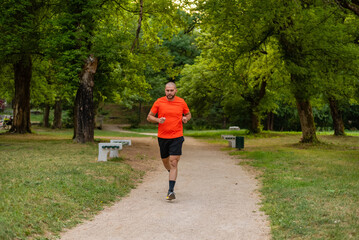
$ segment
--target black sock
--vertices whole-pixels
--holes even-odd
[[[174,190],[174,188],[176,181],[174,181],[170,180],[169,183],[169,192],[173,192]]]

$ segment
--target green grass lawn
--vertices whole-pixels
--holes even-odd
[[[63,229],[73,226],[84,219],[93,216],[107,205],[128,194],[143,174],[134,170],[120,159],[101,163],[97,162],[97,144],[76,144],[71,141],[73,130],[52,130],[41,128],[33,128],[35,134],[17,135],[10,134],[0,135],[1,168],[0,173],[0,239],[41,239],[52,238]],[[321,144],[299,144],[300,133],[292,133],[265,132],[255,136],[247,136],[244,131],[215,130],[217,131],[185,131],[185,135],[206,139],[217,144],[228,145],[227,141],[221,139],[221,134],[245,135],[245,150],[237,151],[226,147],[230,154],[235,155],[242,159],[240,164],[254,167],[261,173],[259,178],[262,183],[263,209],[269,217],[271,223],[273,239],[359,239],[359,136],[358,132],[349,133],[347,137],[333,137],[330,132],[318,133]],[[108,137],[118,137],[143,136],[136,133],[123,133],[95,130],[95,138]],[[137,132],[147,132],[143,129]]]
[[[35,133],[40,135],[55,136],[61,137],[72,138],[73,134],[73,129],[56,129],[56,130],[48,128],[37,127],[33,127],[32,130]],[[96,141],[96,138],[105,137],[146,137],[145,135],[136,133],[137,132],[130,133],[122,132],[118,132],[102,130],[95,129],[94,133]]]
[[[193,130],[185,130],[184,133],[185,136],[189,136],[199,138],[221,138],[221,135],[229,135],[240,136],[245,135],[247,130],[206,130],[199,131]]]
[[[71,141],[72,130],[51,131],[39,129],[34,129],[37,134],[16,135],[10,134],[0,135],[0,150],[1,154],[0,161],[1,165],[0,172],[0,239],[38,239],[51,238],[57,234],[63,229],[70,227],[100,211],[106,205],[129,193],[129,192],[144,173],[136,171],[122,161],[97,162],[97,144],[76,144]],[[97,131],[96,138],[103,136],[125,136],[118,133],[105,132],[101,134]]]
[[[359,135],[355,133],[345,137],[335,137],[325,133],[318,134],[321,144],[298,144],[301,135],[297,133],[272,133],[268,132],[260,135],[262,137],[245,136],[245,149],[240,151],[230,150],[230,155],[236,155],[243,160],[239,164],[253,166],[258,170],[262,184],[261,192],[263,199],[263,205],[262,209],[270,218],[273,239],[359,239]],[[223,140],[218,140],[225,146],[227,142]],[[202,137],[208,136],[206,132]]]

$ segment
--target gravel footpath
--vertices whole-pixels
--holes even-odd
[[[168,189],[168,172],[161,166],[148,173],[141,184],[126,197],[103,211],[92,219],[62,234],[60,239],[67,240],[151,240],[171,240],[175,239],[192,240],[202,240],[206,239],[221,240],[250,240],[254,239],[263,240],[270,239],[270,230],[267,218],[260,210],[260,202],[257,192],[257,180],[240,166],[235,164],[238,160],[231,157],[225,152],[220,151],[218,147],[187,137],[183,149],[183,155],[179,163],[179,173],[175,189],[177,199],[172,201],[166,201],[165,197]],[[153,148],[159,148],[153,140]]]

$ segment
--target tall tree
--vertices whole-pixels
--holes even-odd
[[[20,1],[10,0],[0,2],[0,61],[4,64],[10,64],[13,66],[14,78],[14,84],[15,90],[13,102],[13,110],[14,118],[12,127],[9,131],[16,133],[27,133],[31,132],[30,119],[30,91],[33,63],[33,56],[40,53],[39,44],[41,37],[41,25],[43,20],[48,12],[48,6],[46,2],[39,0],[28,0]]]
[[[203,15],[201,19],[202,24],[201,28],[202,36],[198,38],[199,45],[202,50],[202,57],[217,63],[216,67],[218,72],[220,81],[225,82],[222,84],[218,83],[217,86],[221,85],[225,85],[226,90],[222,94],[225,96],[222,101],[230,105],[235,100],[234,95],[240,95],[246,104],[241,104],[246,110],[248,116],[251,120],[249,126],[250,132],[255,133],[260,132],[262,127],[260,123],[263,105],[262,101],[265,96],[268,82],[272,80],[272,76],[279,67],[280,63],[274,56],[278,55],[275,44],[270,38],[273,31],[273,27],[260,20],[256,21],[256,16],[251,14],[248,9],[253,6],[245,1],[215,1],[199,1],[199,5],[198,9]]]
[[[102,19],[110,10],[103,1],[93,0],[89,1],[77,0],[75,1],[61,1],[58,6],[57,13],[49,23],[50,33],[46,43],[49,47],[48,56],[55,61],[59,73],[57,75],[58,80],[64,84],[74,98],[74,135],[73,137],[74,141],[82,143],[94,141],[95,115],[94,90],[95,80],[95,75],[97,71],[99,60],[99,56],[94,49],[94,43],[98,34],[98,26]],[[54,122],[59,124],[59,121]]]
[[[343,19],[343,14],[335,5],[328,5],[326,1],[266,1],[262,0],[248,1],[224,1],[210,0],[204,1],[198,0],[199,9],[203,14],[203,23],[208,25],[210,30],[208,34],[212,36],[213,41],[223,45],[226,41],[238,46],[232,51],[239,57],[252,52],[261,50],[271,39],[275,39],[287,72],[290,76],[290,90],[295,98],[302,129],[302,142],[317,142],[316,131],[311,103],[311,99],[321,91],[320,87],[326,80],[319,78],[319,73],[325,69],[325,65],[328,61],[343,60],[342,55],[336,56],[336,51],[340,47],[347,47],[352,44],[347,41],[341,43],[340,36],[344,35],[351,36],[352,32],[345,31],[343,27],[346,23]]]
[[[161,40],[158,36],[159,32],[174,32],[169,28],[165,28],[165,21],[176,9],[170,6],[174,5],[170,0],[147,1],[107,1],[93,0],[89,1],[78,0],[74,1],[61,1],[61,9],[50,24],[54,26],[51,34],[52,38],[48,42],[53,50],[49,53],[60,67],[60,79],[70,85],[77,88],[74,107],[74,140],[81,143],[93,141],[95,110],[97,102],[105,99],[119,101],[123,99],[129,100],[138,93],[143,92],[149,86],[145,82],[143,71],[146,64],[158,65],[161,61],[157,59],[166,59],[156,47],[161,44]],[[171,24],[171,20],[166,22]]]
[[[326,1],[309,2],[305,1],[296,2],[292,1],[288,1],[284,5],[287,9],[291,9],[292,12],[283,19],[277,21],[283,23],[278,25],[281,31],[277,34],[281,47],[287,68],[291,75],[291,90],[296,100],[298,112],[301,122],[302,131],[303,135],[302,142],[314,142],[318,141],[315,133],[315,126],[311,102],[312,98],[317,97],[319,92],[328,96],[331,101],[331,106],[334,126],[337,134],[342,134],[344,129],[340,126],[340,111],[334,109],[336,106],[331,89],[335,88],[337,92],[341,92],[351,80],[354,71],[347,67],[341,67],[348,65],[357,65],[357,48],[354,44],[354,39],[353,34],[357,31],[350,25],[351,19],[346,19],[348,16],[333,5],[327,5]],[[342,71],[347,68],[348,72]],[[344,81],[336,81],[340,79]]]

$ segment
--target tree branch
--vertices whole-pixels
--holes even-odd
[[[133,9],[126,8],[122,5],[121,4],[119,1],[115,0],[112,1],[116,4],[122,9],[128,12],[136,14],[140,14],[140,11],[136,10],[131,10]],[[160,13],[164,13],[168,14],[168,11],[166,10],[158,10],[156,11],[143,11],[142,14],[151,14]]]
[[[115,0],[113,0],[120,8],[128,12],[134,13],[138,13],[138,11],[136,10],[131,10],[126,8],[121,5],[121,3]]]
[[[344,0],[335,0],[337,3],[338,4],[342,7],[350,10],[355,14],[358,16],[359,16],[359,0],[350,0],[352,1]]]
[[[140,30],[141,30],[141,26],[143,15],[143,0],[140,0],[140,12],[139,16],[138,25],[136,32],[136,36],[135,39],[131,48],[131,53],[133,52],[137,44],[137,46],[138,46]]]

